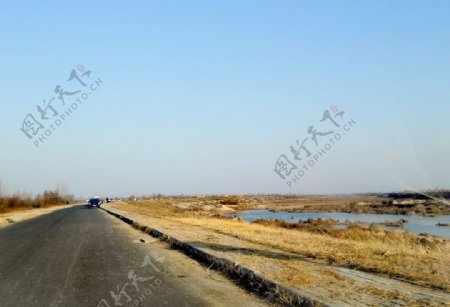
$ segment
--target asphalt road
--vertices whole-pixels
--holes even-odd
[[[99,209],[88,209],[83,206],[75,206],[5,227],[0,230],[0,306],[131,306],[266,306],[267,304],[238,287],[230,281],[181,254],[168,248],[166,244],[141,233]]]

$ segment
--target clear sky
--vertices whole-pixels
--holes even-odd
[[[9,193],[20,192],[36,193],[64,182],[76,196],[166,193],[170,194],[299,193],[345,193],[440,188],[450,188],[450,1],[164,1],[0,1],[0,84],[1,122],[0,178]],[[104,83],[38,147],[20,129],[28,113],[43,122],[36,108],[55,96],[55,86],[60,85],[67,91],[76,89],[77,80],[67,81],[69,73],[81,63],[92,75],[82,77],[88,84],[100,78]],[[320,133],[333,126],[320,126],[322,115],[332,105],[345,112],[339,123],[352,119],[357,123],[291,187],[273,170],[278,157],[283,153],[292,162],[298,162],[296,172],[309,160],[296,161],[289,147],[310,136],[307,131],[312,124]],[[320,136],[320,148],[328,138]],[[56,101],[54,107],[62,108],[61,101]],[[65,96],[68,101],[79,94]]]

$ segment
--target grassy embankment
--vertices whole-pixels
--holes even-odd
[[[211,231],[218,234],[224,234],[250,242],[305,257],[313,261],[325,262],[340,267],[355,268],[363,271],[377,273],[385,276],[401,278],[416,283],[450,291],[450,240],[428,237],[418,236],[406,231],[389,231],[376,226],[367,228],[356,224],[346,229],[336,229],[329,226],[327,222],[295,227],[288,226],[284,223],[269,221],[260,221],[256,223],[249,223],[236,218],[223,218],[222,213],[227,200],[213,199],[203,199],[201,204],[195,205],[200,199],[166,199],[131,202],[118,204],[117,208],[161,219],[161,227],[165,227],[163,221],[191,226],[194,233],[197,227]],[[211,201],[222,205],[207,205]]]

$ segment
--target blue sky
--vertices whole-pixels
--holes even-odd
[[[0,101],[2,107],[0,165],[0,178],[9,193],[20,192],[35,193],[64,182],[76,196],[167,193],[171,194],[298,193],[342,193],[441,188],[449,188],[450,154],[450,18],[450,1],[94,1],[1,1],[0,6]],[[104,81],[100,88],[38,148],[19,130],[27,113],[38,115],[36,107],[52,97],[56,85],[65,84],[69,74],[80,63],[93,72],[90,78]],[[332,104],[345,111],[345,119],[355,119],[356,125],[291,188],[273,170],[277,159],[282,153],[294,160],[289,148],[298,140],[308,137],[307,127],[319,124],[323,113]]]

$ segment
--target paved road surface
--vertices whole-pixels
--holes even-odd
[[[267,304],[236,286],[232,282],[200,265],[176,251],[170,250],[167,245],[137,231],[99,209],[87,209],[83,206],[75,206],[5,227],[0,230],[0,306],[106,306],[267,306]],[[141,238],[145,239],[146,243],[140,242]]]

